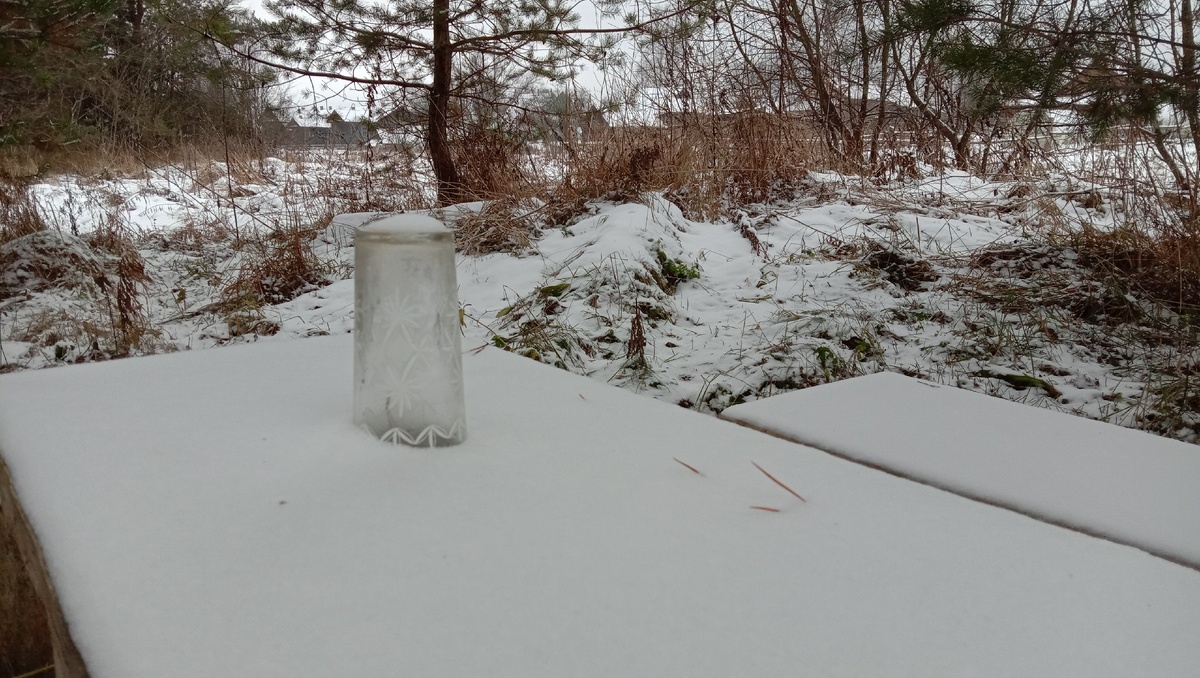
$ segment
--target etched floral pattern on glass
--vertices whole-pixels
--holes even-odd
[[[461,443],[466,436],[461,344],[452,234],[432,218],[403,215],[365,224],[356,237],[355,342],[355,422],[386,441],[416,446],[440,447]]]

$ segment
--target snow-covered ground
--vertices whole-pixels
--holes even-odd
[[[716,221],[690,220],[668,194],[645,194],[637,203],[589,202],[565,217],[536,202],[521,204],[540,226],[532,239],[511,241],[492,254],[460,255],[458,269],[465,346],[493,345],[705,413],[783,391],[888,370],[1196,442],[1200,416],[1173,394],[1183,366],[1196,365],[1195,345],[1179,344],[1179,320],[1095,275],[1071,246],[1051,243],[1047,224],[1110,226],[1120,205],[1095,201],[1088,189],[1047,180],[1037,184],[987,181],[945,172],[888,187],[834,174],[813,174],[789,202],[735,208]],[[353,231],[328,220],[336,213],[401,209],[420,202],[415,185],[391,178],[378,162],[341,165],[302,159],[271,159],[228,173],[219,164],[190,172],[168,167],[135,179],[62,178],[33,187],[51,230],[0,247],[0,363],[7,369],[35,368],[108,357],[349,332],[353,324]],[[121,248],[105,247],[98,233],[132,233],[146,276],[120,275]],[[488,229],[485,207],[474,203],[437,214],[448,221]],[[138,292],[133,307],[116,299],[122,283]]]

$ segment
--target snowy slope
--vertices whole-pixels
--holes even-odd
[[[535,215],[524,243],[458,257],[458,274],[466,345],[494,345],[694,410],[714,413],[736,403],[879,371],[895,372],[1195,442],[1200,434],[1195,380],[1186,378],[1200,359],[1188,321],[1151,304],[1085,264],[1086,253],[1048,241],[1040,222],[1050,212],[1061,213],[1063,228],[1111,227],[1112,209],[1084,208],[1065,185],[986,181],[953,172],[880,187],[862,178],[814,173],[788,202],[734,207],[714,221],[689,218],[667,193],[646,193],[630,203],[587,202],[551,219],[532,199],[515,211]],[[95,261],[85,278],[36,279],[30,265],[30,242],[0,244],[0,372],[107,358],[342,333],[353,327],[353,231],[328,221],[339,212],[422,204],[400,186],[385,185],[363,195],[364,180],[389,176],[387,169],[358,156],[338,165],[315,155],[263,160],[230,175],[217,165],[190,173],[171,167],[149,170],[144,178],[88,181],[66,176],[32,187],[51,229],[40,238],[50,260]],[[132,334],[121,326],[115,257],[92,237],[107,230],[132,235],[148,279],[137,281]],[[463,220],[496,206],[473,203],[437,213],[464,233]],[[1045,388],[1016,388],[997,374],[1026,376]],[[631,357],[635,323],[646,341]],[[665,279],[666,267],[683,278]]]

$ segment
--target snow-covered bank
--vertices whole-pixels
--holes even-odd
[[[1200,416],[1189,405],[1195,386],[1185,380],[1199,357],[1179,319],[1094,274],[1079,251],[1050,242],[1037,223],[1052,206],[1059,219],[1103,225],[1112,218],[1111,206],[1091,204],[1088,195],[1047,189],[1034,204],[1026,187],[949,174],[882,188],[836,175],[814,175],[789,203],[743,207],[716,222],[690,220],[666,194],[647,194],[637,203],[591,202],[566,219],[544,219],[531,239],[489,254],[459,257],[459,279],[466,346],[490,344],[696,410],[718,412],[731,404],[855,375],[890,370],[1196,442]],[[138,282],[142,332],[128,346],[133,354],[349,332],[353,324],[352,239],[344,226],[317,227],[337,212],[362,211],[362,193],[336,199],[318,187],[354,183],[314,166],[275,161],[237,185],[224,177],[170,199],[159,190],[188,183],[178,177],[104,182],[106,212],[83,225],[50,220],[61,256],[96,259],[94,274],[74,282],[41,277],[18,241],[0,248],[5,301],[0,301],[0,359],[9,370],[104,358],[120,317],[108,291],[120,281],[114,257],[88,239],[115,221],[135,236],[148,279]],[[90,194],[83,182],[34,187],[39,196]],[[62,214],[94,214],[73,209],[65,198],[44,198]],[[474,204],[442,215],[452,222],[481,208]]]

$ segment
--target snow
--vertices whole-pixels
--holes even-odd
[[[976,497],[1052,522],[1066,524],[1200,569],[1200,457],[1193,446],[1129,429],[1052,412],[889,373],[878,373],[730,407],[721,416],[783,437],[873,465],[967,496]]]
[[[386,235],[410,235],[441,233],[450,234],[451,232],[442,222],[428,215],[412,213],[387,216],[366,222],[358,228],[366,233]],[[334,218],[340,223],[346,223],[348,219]],[[357,213],[349,217],[358,217]]]
[[[1133,298],[1088,270],[1076,251],[1037,238],[1046,200],[1063,213],[1063,228],[1102,227],[1113,222],[1113,207],[1084,208],[1072,199],[1080,187],[1054,179],[1033,184],[983,180],[961,173],[927,174],[923,178],[879,187],[864,179],[817,172],[787,202],[729,207],[723,217],[706,222],[686,215],[668,194],[647,193],[631,204],[591,201],[574,214],[538,224],[528,245],[492,254],[458,257],[459,296],[464,310],[466,346],[495,345],[666,401],[708,413],[783,391],[888,370],[1191,441],[1200,440],[1200,421],[1182,373],[1197,360],[1189,344],[1181,344],[1182,320]],[[155,167],[138,179],[52,178],[32,187],[58,244],[49,254],[95,262],[95,274],[47,282],[23,264],[38,243],[8,243],[17,256],[0,255],[0,306],[0,371],[51,366],[121,355],[112,344],[122,336],[112,285],[98,289],[93,278],[119,282],[114,258],[91,235],[111,230],[132,234],[150,280],[139,283],[142,331],[128,353],[141,354],[335,334],[353,327],[353,228],[388,215],[380,210],[330,217],[354,209],[402,210],[419,203],[420,180],[389,183],[388,161],[353,154],[340,159],[314,152],[258,160],[230,174],[220,163],[194,168]],[[267,299],[245,294],[280,278],[255,275],[280,261],[308,263],[304,284]],[[472,203],[429,212],[452,227],[488,213],[489,203]],[[671,289],[649,278],[663,266],[660,257],[699,274]],[[988,374],[1027,374],[1054,388],[1018,390]],[[630,361],[627,349],[639,311],[646,339],[644,360]],[[1122,320],[1121,309],[1141,321]]]
[[[1200,573],[1145,554],[850,463],[817,451],[490,349],[464,355],[471,440],[449,450],[419,450],[382,444],[351,425],[351,337],[342,335],[0,375],[0,447],[44,550],[70,625],[94,677],[251,675],[476,676],[920,676],[1193,676],[1200,657]],[[754,462],[806,498],[797,500],[754,467]]]

